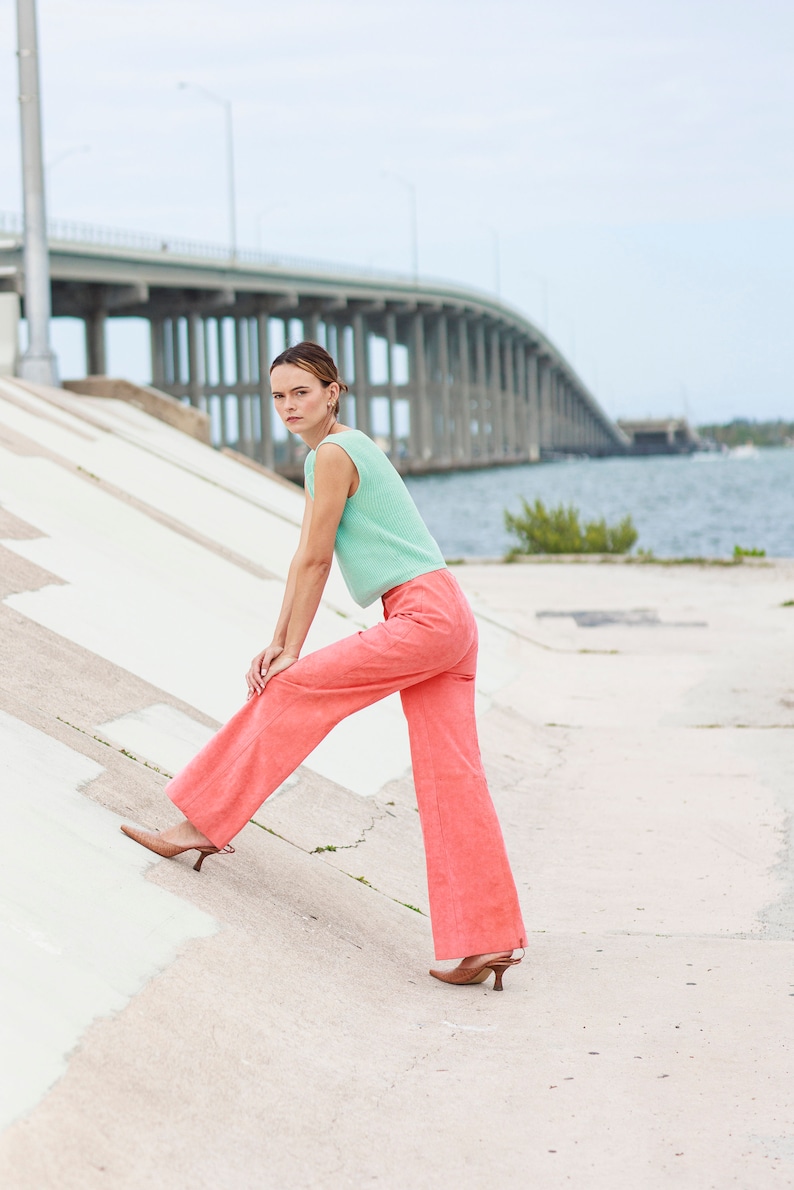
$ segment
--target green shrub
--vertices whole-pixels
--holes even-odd
[[[766,553],[765,549],[745,548],[735,544],[733,554],[734,559],[739,559],[747,557],[757,557],[761,558],[766,557]]]
[[[603,518],[581,525],[578,510],[573,506],[560,505],[547,509],[539,498],[531,506],[522,498],[523,511],[517,515],[505,511],[505,523],[507,530],[518,538],[518,544],[508,553],[508,558],[523,554],[577,554],[581,553],[628,554],[639,536],[630,516],[624,517],[617,525],[608,526]]]

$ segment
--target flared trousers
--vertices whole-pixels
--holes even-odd
[[[474,710],[477,630],[473,613],[454,576],[445,568],[408,581],[383,595],[385,621],[304,657],[270,681],[261,695],[254,695],[167,786],[168,795],[183,814],[219,848],[233,837],[341,719],[399,690],[408,724],[413,774],[425,849],[431,923],[437,960],[524,947],[525,932],[513,877],[481,761]]]

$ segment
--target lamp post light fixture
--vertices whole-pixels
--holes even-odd
[[[211,101],[224,107],[225,117],[226,161],[228,196],[228,211],[230,256],[233,263],[237,260],[237,233],[233,127],[232,102],[220,96],[199,84],[181,81],[177,84],[180,89],[190,89],[198,92]]]
[[[51,299],[42,144],[37,31],[35,0],[17,0],[19,98],[21,135],[24,233],[24,303],[28,329],[28,346],[19,361],[19,376],[36,383],[57,385],[57,361],[50,344]]]

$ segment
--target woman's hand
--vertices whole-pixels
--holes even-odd
[[[265,687],[267,678],[270,674],[270,670],[275,660],[283,654],[283,647],[272,643],[267,648],[255,656],[246,675],[248,690],[248,700],[255,694],[260,694]]]
[[[271,679],[293,665],[299,658],[282,650],[277,657],[272,661],[262,679],[262,689],[257,692],[261,693]]]

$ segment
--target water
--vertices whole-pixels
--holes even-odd
[[[519,513],[521,495],[531,503],[537,496],[547,505],[572,504],[579,509],[582,521],[604,517],[610,524],[630,513],[639,532],[638,546],[660,557],[689,556],[729,557],[735,547],[764,549],[769,556],[794,557],[794,448],[765,448],[750,456],[711,454],[633,458],[589,459],[408,478],[408,488],[446,557],[502,556],[514,542],[503,526],[504,509]]]

